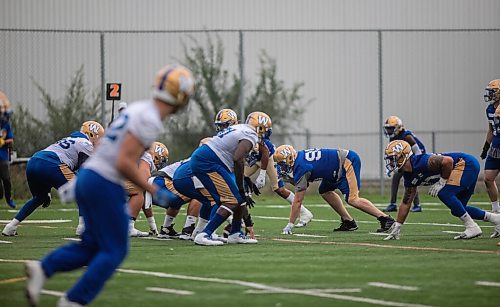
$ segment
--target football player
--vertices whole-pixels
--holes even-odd
[[[195,227],[196,219],[200,211],[201,203],[194,199],[192,199],[176,190],[173,184],[173,178],[176,171],[180,166],[189,161],[189,159],[185,159],[168,165],[158,171],[149,181],[153,182],[165,190],[168,196],[168,202],[164,205],[153,203],[149,193],[146,193],[146,205],[147,207],[150,203],[164,207],[166,210],[166,214],[164,219],[164,223],[157,237],[162,239],[173,238],[179,238],[185,240],[189,240]],[[181,206],[186,203],[189,203],[187,211],[187,215],[184,227],[180,235],[173,227],[175,225],[174,220],[178,214]]]
[[[484,100],[489,103],[486,109],[486,114],[488,121],[488,129],[485,142],[480,157],[486,160],[484,168],[484,180],[491,203],[492,208],[492,212],[500,213],[500,206],[498,200],[498,189],[495,181],[500,169],[500,126],[498,123],[498,116],[496,117],[497,110],[500,103],[500,79],[496,79],[489,82],[484,96]]]
[[[289,222],[283,230],[282,234],[291,234],[306,192],[310,182],[321,180],[319,192],[323,198],[341,217],[341,225],[333,231],[353,231],[359,228],[356,223],[347,211],[338,195],[333,191],[338,188],[343,194],[347,203],[356,208],[377,218],[381,226],[377,231],[382,232],[387,231],[393,224],[394,220],[374,206],[369,200],[359,197],[361,160],[353,150],[337,149],[308,149],[297,152],[291,145],[281,145],[276,150],[274,157],[275,162],[280,166],[281,171],[286,173],[282,176],[292,178],[295,186],[295,195],[290,214]]]
[[[398,213],[397,220],[391,229],[390,234],[383,240],[399,239],[402,225],[405,221],[408,214],[410,205],[415,196],[417,187],[421,185],[430,185],[429,193],[432,197],[437,197],[451,210],[451,214],[461,219],[465,226],[465,231],[454,238],[459,239],[469,239],[482,235],[481,227],[472,219],[488,221],[495,225],[496,237],[500,237],[500,214],[490,213],[476,207],[469,206],[468,202],[473,194],[480,169],[479,161],[474,157],[466,153],[460,152],[414,155],[409,144],[402,140],[396,140],[389,143],[385,150],[385,158],[387,172],[403,172],[405,191]]]
[[[146,209],[144,205],[145,201],[144,190],[134,184],[130,181],[126,181],[126,190],[129,196],[128,205],[129,203],[130,218],[129,235],[132,237],[146,237],[150,235],[157,235],[158,233],[152,209],[149,205]],[[166,146],[160,142],[154,142],[150,148],[142,156],[138,165],[140,173],[148,178],[151,177],[151,173],[165,166],[168,161],[169,152]],[[143,232],[135,228],[135,222],[141,209],[141,207],[146,217],[150,228],[150,232]]]
[[[409,130],[406,130],[400,118],[396,116],[390,116],[385,122],[383,127],[385,136],[389,138],[389,141],[400,140],[404,140],[410,144],[413,154],[421,154],[426,152],[425,147],[421,141]],[[390,204],[382,211],[387,212],[392,212],[397,211],[397,195],[400,181],[402,177],[402,173],[394,173],[392,177],[391,196]],[[422,210],[420,203],[418,191],[415,196],[413,206],[410,210],[412,212],[421,212]]]
[[[24,205],[11,222],[6,225],[2,232],[3,235],[8,236],[17,235],[17,226],[33,212],[38,206],[49,207],[51,200],[50,192],[52,188],[58,189],[69,181],[73,179],[75,173],[93,152],[94,147],[104,133],[104,129],[98,122],[92,121],[87,121],[82,124],[80,131],[75,131],[67,137],[62,139],[33,155],[28,162],[26,170],[26,175],[32,198],[27,202]],[[83,229],[83,217],[80,215],[77,232]]]
[[[14,137],[10,121],[10,117],[12,112],[10,101],[4,93],[0,91],[0,200],[5,194],[5,199],[8,206],[12,208],[17,207],[12,197],[12,188],[10,172],[10,159],[11,149],[14,142]]]
[[[287,201],[290,205],[293,203],[294,193],[287,189],[282,181],[278,179],[278,173],[276,164],[274,163],[275,145],[271,142],[270,137],[272,133],[272,128],[269,128],[268,131],[261,142],[250,153],[246,158],[245,177],[249,177],[256,173],[259,169],[259,174],[255,181],[255,186],[260,190],[265,184],[266,174],[268,175],[272,191]],[[304,227],[313,219],[313,215],[303,204],[300,209],[299,221],[295,227]]]
[[[194,242],[200,245],[220,245],[224,243],[212,239],[211,234],[233,213],[232,227],[228,239],[228,243],[257,243],[257,240],[248,238],[241,233],[241,220],[248,205],[252,205],[253,201],[244,191],[244,161],[246,156],[267,131],[271,118],[263,112],[251,112],[244,123],[230,126],[220,131],[204,145],[195,150],[191,157],[191,167],[193,175],[197,177],[212,196],[216,203],[220,206],[203,231],[195,237]]]
[[[76,180],[75,193],[76,200],[83,213],[86,226],[81,242],[65,245],[48,254],[42,261],[30,261],[26,263],[26,271],[28,278],[26,292],[30,305],[37,305],[44,282],[56,272],[71,271],[87,266],[83,274],[72,288],[60,298],[59,305],[81,306],[91,303],[101,290],[128,253],[129,239],[128,233],[129,219],[123,185],[125,180],[130,180],[136,185],[152,194],[158,204],[166,203],[167,199],[163,191],[156,186],[148,183],[146,178],[139,171],[137,163],[144,152],[163,130],[162,120],[171,114],[186,106],[194,92],[194,80],[190,71],[179,65],[163,67],[156,75],[151,100],[138,102],[129,107],[112,124],[93,155],[80,170]]]

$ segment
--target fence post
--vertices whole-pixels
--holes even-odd
[[[105,107],[106,102],[105,73],[105,62],[104,41],[104,32],[100,32],[100,53],[101,69],[100,67],[101,73],[101,123],[105,128],[106,124],[105,125],[106,120],[105,116],[106,110],[106,105]]]
[[[385,166],[384,159],[384,145],[383,120],[384,122],[383,115],[383,76],[382,67],[383,69],[382,62],[382,31],[377,31],[378,37],[378,59],[379,81],[379,155],[380,155],[379,159],[380,163],[379,174],[380,178],[379,182],[380,190],[380,195],[384,195],[384,170]]]
[[[307,128],[306,131],[306,147],[307,149],[311,148],[311,134],[310,129]]]
[[[245,119],[245,111],[244,90],[244,58],[243,51],[244,53],[243,46],[243,33],[240,29],[239,34],[239,57],[238,61],[239,67],[240,82],[239,91],[239,95],[238,99],[240,107],[240,118],[244,123]]]
[[[431,132],[431,136],[432,152],[435,153],[436,151],[436,146],[435,133],[436,135],[435,131],[433,131]]]

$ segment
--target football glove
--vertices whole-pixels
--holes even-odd
[[[245,205],[249,208],[253,208],[255,204],[255,202],[251,196],[251,193],[243,190],[244,191],[239,191],[240,193],[241,198],[244,200],[244,203],[242,203],[242,206]]]
[[[292,230],[294,226],[294,224],[292,223],[288,223],[284,229],[282,230],[282,234],[286,235],[290,235],[293,234]]]
[[[398,240],[400,239],[400,235],[401,229],[402,224],[395,222],[388,231],[389,233],[389,235],[383,239],[386,241],[389,240]]]
[[[5,144],[5,139],[2,137],[0,137],[0,147],[3,147]]]
[[[483,146],[482,152],[480,156],[482,160],[483,159],[484,160],[487,156],[488,151],[490,147],[490,142],[489,144],[486,140]]]
[[[244,177],[244,186],[245,192],[250,194],[251,195],[252,193],[258,196],[259,195],[261,194],[259,189],[257,187],[252,181],[251,178],[247,177]]]
[[[261,169],[257,178],[256,177],[255,186],[258,188],[256,189],[260,189],[264,187],[266,178],[266,170],[263,170]]]
[[[439,181],[432,185],[429,190],[429,195],[433,196],[431,197],[436,197],[441,189],[446,185],[447,180],[443,178],[440,178]]]

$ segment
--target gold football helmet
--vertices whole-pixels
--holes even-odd
[[[292,173],[294,164],[294,162],[297,156],[297,152],[292,145],[282,145],[277,148],[276,148],[275,152],[273,156],[274,162],[277,163],[280,169],[280,173],[285,173],[287,174]]]
[[[104,129],[101,124],[95,121],[87,121],[82,124],[80,131],[81,132],[86,135],[89,139],[94,145],[98,142],[99,138],[103,136],[104,134]]]
[[[387,137],[391,138],[398,135],[404,128],[403,124],[400,118],[396,116],[391,116],[386,119],[386,120],[384,124],[384,133]]]
[[[217,132],[222,130],[230,126],[234,125],[238,123],[238,120],[236,112],[231,109],[221,109],[217,114],[214,123],[216,127]]]
[[[388,144],[385,150],[385,155],[384,159],[386,163],[387,174],[390,176],[393,172],[400,170],[413,153],[410,145],[406,141],[400,140],[394,140]]]
[[[248,115],[246,120],[245,123],[255,128],[258,136],[261,140],[272,127],[272,123],[271,119],[266,113],[262,112],[253,112]]]
[[[159,169],[163,168],[167,164],[169,157],[169,153],[168,149],[163,143],[159,142],[154,142],[151,146],[148,151],[151,155],[153,159],[153,161],[157,169]]]
[[[492,104],[496,102],[500,102],[500,79],[496,79],[491,81],[490,81],[488,85],[485,90],[486,90],[484,97],[485,102],[490,102],[488,103]]]
[[[190,98],[194,95],[195,87],[194,79],[190,70],[180,65],[170,65],[164,67],[157,72],[154,80],[153,97],[166,103],[180,108],[185,107],[188,103]]]

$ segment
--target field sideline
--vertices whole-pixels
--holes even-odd
[[[455,233],[464,230],[461,222],[450,214],[446,207],[434,199],[422,195],[424,212],[410,214],[399,241],[382,241],[383,237],[372,233],[379,227],[375,219],[352,208],[347,208],[358,222],[359,230],[348,233],[333,233],[331,229],[339,225],[339,217],[317,196],[307,195],[305,204],[314,214],[314,221],[305,228],[296,229],[293,236],[280,235],[281,229],[286,225],[289,209],[287,203],[274,196],[256,197],[257,205],[252,210],[259,244],[250,246],[199,247],[190,242],[176,240],[132,239],[130,254],[92,306],[277,306],[354,306],[373,305],[396,306],[498,306],[500,299],[500,248],[495,245],[500,240],[488,238],[493,229],[488,223],[479,222],[484,236],[470,241],[456,241],[452,239]],[[0,237],[0,306],[26,306],[23,290],[24,282],[22,260],[37,259],[56,247],[75,239],[74,230],[78,222],[78,213],[73,205],[62,205],[55,201],[49,208],[37,210],[27,221],[46,220],[39,223],[23,223],[18,229],[19,237]],[[81,275],[82,270],[55,275],[46,285],[47,294],[42,295],[41,306],[54,306],[58,295],[65,291]],[[0,213],[1,227],[15,215],[14,211],[8,209],[2,202]],[[484,209],[489,209],[486,194],[473,195],[472,203]],[[385,208],[387,198],[368,196],[374,202]],[[154,207],[158,227],[163,221],[163,211]],[[148,230],[143,214],[135,225],[142,230]],[[175,228],[180,231],[185,221],[182,212]]]

